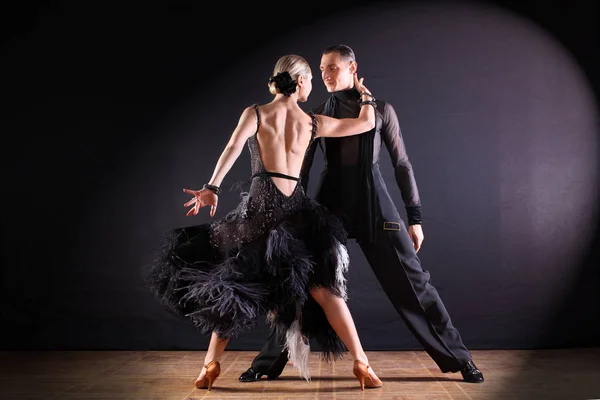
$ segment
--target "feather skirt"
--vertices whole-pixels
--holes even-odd
[[[247,235],[243,238],[236,238],[234,233],[252,231],[257,218],[248,218],[247,200],[221,220],[210,223],[185,227],[167,231],[154,261],[144,272],[149,287],[163,303],[183,317],[189,318],[201,332],[208,334],[214,331],[221,337],[234,338],[251,329],[262,316],[267,316],[268,321],[285,340],[290,360],[304,378],[309,380],[308,357],[310,350],[309,340],[313,339],[322,349],[321,357],[326,361],[335,360],[345,352],[346,348],[328,322],[323,310],[310,294],[310,288],[325,288],[340,298],[347,299],[346,278],[349,262],[346,246],[347,236],[341,222],[324,207],[304,195],[302,201],[264,229],[255,226],[255,235]]]

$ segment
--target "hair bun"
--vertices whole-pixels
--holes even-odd
[[[289,72],[285,71],[284,72],[280,72],[274,76],[270,77],[269,83],[274,83],[279,92],[285,96],[288,97],[296,91],[297,82],[291,78]]]

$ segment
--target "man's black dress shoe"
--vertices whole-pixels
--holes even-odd
[[[241,382],[254,382],[260,380],[262,376],[266,375],[268,375],[263,373],[256,371],[251,367],[250,368],[240,375],[239,380]],[[276,379],[276,377],[272,377],[268,376],[267,377],[269,380],[274,379]]]
[[[479,383],[485,381],[482,373],[475,365],[471,359],[462,367],[461,367],[460,371],[462,375],[465,382],[475,383]]]

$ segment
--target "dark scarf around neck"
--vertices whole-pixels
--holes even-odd
[[[357,198],[357,212],[358,218],[355,218],[356,232],[356,238],[358,242],[373,242],[375,235],[377,217],[379,214],[378,203],[375,194],[376,189],[374,185],[372,170],[375,128],[359,135],[359,150],[358,173],[356,178]],[[339,118],[338,111],[338,102],[352,100],[358,101],[360,96],[356,89],[351,89],[333,92],[325,104],[323,114],[329,116]],[[360,111],[357,107],[357,114],[353,117],[357,117]]]

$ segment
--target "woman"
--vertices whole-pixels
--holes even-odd
[[[197,215],[200,208],[211,205],[210,215],[215,216],[221,183],[247,143],[250,151],[253,177],[250,189],[238,206],[224,217],[213,222],[169,231],[160,255],[149,271],[149,285],[162,301],[182,315],[191,319],[200,331],[212,334],[203,369],[195,382],[196,387],[210,390],[220,371],[220,359],[229,340],[252,327],[261,313],[266,313],[271,324],[285,337],[290,359],[306,380],[310,378],[308,367],[310,350],[308,338],[314,338],[323,348],[323,357],[328,360],[337,358],[347,348],[354,358],[354,373],[362,387],[381,387],[381,382],[370,367],[346,303],[346,273],[348,266],[345,231],[341,223],[321,205],[306,196],[298,178],[306,151],[312,141],[319,137],[338,137],[358,134],[373,129],[375,122],[375,102],[362,82],[354,76],[356,87],[362,94],[359,118],[337,119],[305,113],[297,103],[306,101],[312,89],[311,69],[305,59],[297,55],[286,55],[277,60],[268,88],[275,98],[269,104],[248,106],[242,113],[237,126],[218,161],[211,179],[201,190],[183,189],[194,197],[183,206],[191,207],[187,215]]]

